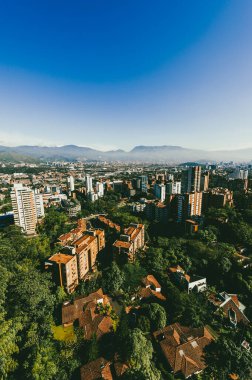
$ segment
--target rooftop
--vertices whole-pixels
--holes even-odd
[[[58,264],[66,264],[73,259],[74,256],[61,253],[57,253],[55,254],[49,258],[49,260],[54,262]]]

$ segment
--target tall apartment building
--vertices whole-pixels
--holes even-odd
[[[49,269],[51,266],[54,279],[57,285],[64,287],[69,294],[73,292],[78,284],[79,283],[78,278],[77,257],[74,255],[70,255],[62,253],[56,253],[49,258],[45,263],[45,269]]]
[[[104,186],[103,182],[96,182],[96,192],[98,196],[99,197],[103,197],[104,195]]]
[[[182,192],[185,193],[198,192],[200,191],[201,175],[201,167],[199,166],[194,166],[187,169],[187,170],[182,173]]]
[[[34,234],[36,229],[37,219],[37,215],[35,199],[35,195],[33,191],[29,188],[25,187],[21,184],[15,184],[11,192],[11,198],[12,206],[14,214],[14,221],[16,225],[20,227],[26,234]]]
[[[143,193],[147,193],[148,180],[148,176],[146,175],[142,175],[139,177],[140,181],[140,191]]]
[[[74,191],[75,189],[74,178],[73,176],[69,176],[67,179],[68,185],[70,191]]]
[[[175,181],[177,182],[170,182],[166,184],[166,193],[169,194],[181,194],[181,182],[179,181]]]
[[[155,197],[159,199],[162,203],[163,202],[165,201],[166,193],[166,189],[164,184],[155,184],[154,187],[154,193]]]
[[[184,221],[189,218],[194,217],[201,216],[202,208],[202,192],[196,192],[192,193],[188,193],[181,195],[176,196],[175,201],[176,201],[175,214],[175,218],[177,222],[181,222]]]
[[[41,218],[44,217],[45,213],[44,210],[43,195],[41,194],[35,193],[35,202],[36,208],[37,218]]]
[[[231,174],[230,178],[237,179],[247,180],[248,178],[248,171],[249,170],[245,169],[236,168],[232,174]]]
[[[92,193],[93,191],[92,177],[88,174],[87,174],[85,178],[86,184],[86,191],[87,195],[88,193]]]
[[[208,171],[204,173],[202,173],[201,177],[200,190],[203,191],[207,191],[209,187],[209,182],[210,172]]]
[[[124,230],[124,234],[120,235],[120,239],[115,241],[114,245],[113,243],[114,252],[117,258],[118,255],[122,256],[120,257],[124,256],[130,261],[134,262],[135,261],[135,257],[137,250],[143,248],[145,240],[144,239],[144,225],[142,224],[137,224],[131,223],[129,227]]]

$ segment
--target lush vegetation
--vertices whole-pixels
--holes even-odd
[[[95,359],[101,355],[112,360],[116,354],[130,365],[122,379],[141,379],[146,380],[173,379],[161,354],[152,339],[152,332],[176,321],[185,325],[197,327],[208,324],[218,338],[207,348],[206,357],[209,368],[198,378],[205,379],[227,379],[230,373],[237,373],[241,380],[248,380],[251,369],[251,354],[240,345],[243,340],[251,341],[252,336],[251,327],[240,326],[235,330],[230,328],[221,315],[214,315],[208,301],[208,292],[225,290],[231,293],[238,293],[240,300],[247,306],[246,315],[251,321],[252,317],[252,282],[251,269],[236,255],[239,247],[245,248],[246,257],[252,259],[252,197],[238,192],[235,196],[235,208],[209,209],[200,232],[192,236],[184,234],[184,230],[171,230],[169,226],[160,226],[156,223],[146,223],[148,240],[148,248],[139,253],[135,264],[114,262],[111,253],[111,245],[117,236],[116,232],[106,231],[107,248],[98,256],[98,270],[90,281],[82,282],[71,297],[79,295],[87,295],[101,287],[111,296],[116,304],[119,318],[114,315],[114,332],[97,341],[95,336],[89,341],[84,341],[82,331],[77,327],[65,329],[61,326],[60,313],[62,302],[70,297],[61,288],[57,288],[43,268],[44,259],[57,250],[57,237],[71,229],[74,225],[62,211],[54,208],[49,209],[43,222],[38,228],[38,237],[26,239],[15,226],[2,229],[0,239],[0,271],[1,275],[0,290],[0,379],[54,379],[59,380],[78,379],[80,365]],[[120,195],[112,192],[93,204],[78,194],[85,216],[98,213],[105,213],[114,221],[125,227],[131,222],[142,221],[137,217],[132,215],[125,205],[121,204]],[[188,274],[198,274],[207,278],[208,291],[201,294],[190,293],[174,284],[168,274],[168,267],[179,264]],[[160,283],[166,301],[151,299],[143,303],[138,296],[142,278],[148,274],[153,274]],[[109,313],[113,311],[100,309],[99,313]],[[124,311],[127,306],[128,314]]]

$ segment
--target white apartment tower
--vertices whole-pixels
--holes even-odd
[[[37,219],[37,215],[35,199],[35,195],[33,191],[29,188],[25,187],[21,184],[15,184],[11,192],[11,198],[14,215],[14,220],[16,225],[20,227],[27,234],[34,234],[36,229]]]
[[[70,191],[74,191],[75,190],[74,177],[73,176],[69,176],[67,180],[69,185],[69,189]]]
[[[35,193],[35,202],[36,208],[37,218],[40,218],[44,217],[45,214],[44,209],[43,198],[42,194]]]
[[[173,182],[171,182],[166,185],[166,190],[168,194],[181,194],[181,182],[177,181]]]
[[[85,178],[86,182],[86,190],[87,194],[93,192],[92,178],[88,173]]]
[[[103,197],[104,195],[104,184],[101,182],[96,182],[96,190],[98,197]]]

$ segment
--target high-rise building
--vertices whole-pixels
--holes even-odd
[[[14,215],[14,221],[16,225],[20,227],[26,234],[34,234],[36,229],[37,219],[37,215],[35,199],[35,195],[33,191],[29,187],[25,187],[21,184],[15,184],[11,192],[11,199]]]
[[[104,195],[104,186],[103,182],[96,182],[96,190],[98,197],[103,197]]]
[[[201,177],[200,186],[200,190],[203,191],[207,191],[209,187],[209,179],[210,175],[209,170],[208,172],[202,173]]]
[[[201,167],[199,166],[192,166],[182,173],[182,192],[185,193],[198,192],[200,191],[201,175]]]
[[[166,188],[167,195],[168,194],[181,194],[181,182],[177,181],[175,182],[171,182],[167,183]]]
[[[162,202],[164,202],[166,194],[165,187],[165,185],[163,184],[155,184],[154,187],[154,193],[155,197],[159,199]]]
[[[35,192],[35,202],[36,208],[37,218],[41,218],[44,217],[45,213],[44,212],[43,195],[38,193],[36,194]]]
[[[86,190],[87,194],[93,192],[93,189],[92,178],[88,173],[85,178],[86,178]]]
[[[147,193],[148,177],[147,175],[142,175],[139,177],[140,181],[140,191],[143,193]]]
[[[69,188],[70,191],[74,191],[75,187],[74,181],[74,177],[73,176],[69,176],[67,179]]]
[[[247,180],[248,178],[248,171],[249,170],[245,169],[236,168],[234,172],[231,174],[230,178],[237,179]]]
[[[181,195],[176,196],[176,201],[175,218],[177,222],[181,222],[191,217],[194,217],[201,216],[202,204],[202,192],[195,192],[191,193],[188,193]]]

